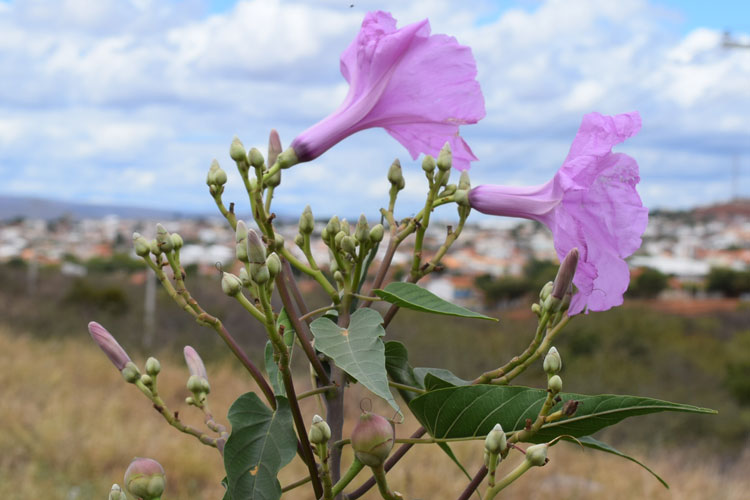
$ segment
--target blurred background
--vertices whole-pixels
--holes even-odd
[[[616,149],[636,158],[641,168],[640,194],[652,213],[642,248],[630,259],[631,283],[624,307],[575,319],[559,341],[566,391],[638,394],[718,409],[717,417],[662,415],[615,427],[603,437],[624,451],[644,460],[672,484],[671,493],[630,462],[559,447],[557,463],[539,472],[540,481],[507,492],[510,499],[548,491],[567,498],[667,498],[743,498],[750,481],[744,473],[750,461],[750,3],[738,1],[475,1],[295,1],[0,0],[0,388],[0,497],[5,498],[103,498],[134,455],[149,455],[166,465],[172,498],[221,498],[219,455],[170,429],[120,377],[87,337],[86,322],[95,319],[107,327],[139,364],[150,354],[164,360],[163,394],[176,409],[187,394],[180,348],[193,344],[206,359],[216,396],[215,413],[223,416],[234,398],[253,387],[214,335],[191,321],[156,285],[130,248],[134,230],[152,238],[156,221],[185,238],[182,256],[191,290],[207,311],[221,318],[260,364],[266,337],[220,290],[216,263],[231,267],[234,239],[207,192],[204,175],[215,157],[230,175],[224,200],[237,202],[238,216],[249,218],[241,181],[227,153],[233,135],[264,152],[269,129],[278,128],[285,147],[295,135],[331,112],[347,93],[337,57],[356,35],[365,11],[389,10],[402,26],[428,17],[434,33],[448,33],[473,49],[487,109],[487,118],[460,131],[480,159],[471,169],[472,183],[539,184],[551,178],[563,160],[583,114],[594,111],[610,114],[639,110],[644,121],[641,133]],[[422,284],[437,294],[501,319],[498,325],[399,313],[387,335],[408,345],[414,366],[445,366],[466,379],[502,363],[529,343],[535,324],[529,307],[542,285],[554,277],[557,263],[550,233],[536,223],[475,215],[444,262],[446,268]],[[407,187],[398,200],[397,215],[406,217],[420,209],[426,188],[419,163],[379,128],[352,136],[314,162],[287,170],[273,203],[282,235],[291,243],[300,211],[309,203],[321,226],[333,213],[353,220],[363,212],[375,223],[379,207],[387,203],[386,171],[395,156],[402,161]],[[414,498],[453,498],[466,481],[446,457],[419,451],[393,482],[396,488]],[[440,208],[425,245],[434,251],[456,217],[453,207]],[[467,445],[456,451],[472,470],[481,464],[481,452]],[[394,280],[408,267],[409,245],[395,257]],[[532,369],[519,383],[543,384],[543,376]],[[303,280],[311,306],[325,304]],[[304,471],[291,465],[282,482],[297,479]],[[319,261],[327,262],[325,246],[313,248]],[[408,420],[400,434],[411,433],[416,424]]]

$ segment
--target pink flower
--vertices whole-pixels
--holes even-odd
[[[579,292],[572,298],[569,314],[573,315],[585,310],[602,311],[621,304],[629,282],[629,269],[624,259],[636,251],[641,245],[641,236],[647,225],[648,213],[635,189],[639,179],[638,165],[634,159],[622,153],[612,153],[612,147],[637,133],[641,127],[640,114],[634,113],[606,116],[596,113],[585,115],[565,161],[553,179],[545,184],[531,187],[479,186],[469,192],[469,201],[472,207],[483,213],[534,219],[547,225],[553,233],[556,252],[561,261],[572,248],[577,247],[581,253],[573,281]]]
[[[111,334],[100,324],[92,321],[88,325],[88,329],[92,338],[112,362],[120,372],[124,368],[127,363],[131,361],[128,355]]]
[[[379,11],[367,13],[357,37],[341,55],[341,72],[350,85],[349,91],[344,101],[334,113],[298,135],[291,144],[298,161],[309,161],[316,158],[340,141],[358,131],[375,127],[382,127],[405,147],[414,159],[421,153],[437,156],[444,143],[449,141],[453,154],[453,165],[461,170],[468,169],[471,161],[477,160],[469,147],[458,134],[459,125],[475,123],[485,116],[484,100],[476,76],[476,65],[470,49],[457,43],[455,38],[444,35],[431,35],[428,19],[396,30],[396,21],[390,14]]]

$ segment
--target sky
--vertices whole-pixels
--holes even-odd
[[[521,0],[456,2],[452,0],[329,0],[309,1],[275,0],[208,1],[194,0],[0,0],[0,195],[34,196],[80,202],[132,205],[200,213],[215,211],[204,180],[212,159],[216,158],[230,175],[225,200],[244,204],[247,198],[228,152],[233,136],[265,152],[269,129],[277,128],[285,147],[300,132],[332,112],[346,95],[347,85],[339,71],[339,55],[355,36],[366,11],[379,9],[391,12],[401,26],[429,18],[433,33],[446,33],[472,48],[486,105],[487,116],[477,124],[461,127],[461,133],[480,160],[471,166],[472,184],[538,185],[550,179],[563,161],[583,115],[594,110],[608,115],[638,110],[643,118],[642,132],[615,149],[637,158],[641,173],[640,193],[647,207],[678,209],[724,201],[735,195],[750,197],[750,49],[722,47],[724,30],[740,43],[750,44],[750,1],[619,0]],[[423,205],[425,183],[419,163],[382,129],[372,129],[349,137],[316,160],[285,171],[274,201],[274,211],[292,216],[309,203],[316,215],[374,215],[387,201],[387,169],[395,157],[402,161],[407,185],[398,207],[407,215]]]

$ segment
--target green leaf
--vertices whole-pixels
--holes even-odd
[[[459,378],[447,369],[437,368],[426,368],[421,367],[413,369],[415,376],[421,381],[424,388],[428,391],[432,391],[437,389],[449,387],[470,385],[473,382]]]
[[[385,347],[381,337],[386,333],[382,325],[383,320],[378,312],[370,308],[360,308],[351,315],[349,328],[342,328],[328,318],[323,317],[317,319],[310,324],[310,328],[315,338],[315,348],[334,360],[337,366],[356,379],[375,394],[386,400],[396,411],[400,410],[389,389],[385,361]]]
[[[535,421],[546,397],[546,390],[514,386],[473,385],[469,386],[438,389],[414,398],[409,405],[413,413],[431,435],[437,438],[457,438],[485,436],[495,424],[500,423],[506,432],[523,429],[527,418]],[[561,408],[565,401],[573,399],[580,403],[574,416],[544,425],[529,441],[537,443],[547,442],[560,435],[579,437],[590,435],[627,417],[667,411],[712,414],[714,410],[648,398],[630,396],[604,395],[591,396],[576,394],[560,394],[562,401],[552,408],[551,413]]]
[[[415,375],[414,371],[408,361],[408,352],[403,343],[396,341],[389,341],[385,343],[385,366],[388,374],[394,382],[419,388],[423,388],[422,384]],[[419,394],[415,392],[398,389],[398,392],[407,404]]]
[[[286,396],[286,392],[283,382],[283,378],[274,359],[274,351],[270,340],[266,343],[264,355],[265,368],[275,395]],[[282,309],[278,317],[276,325],[278,330],[279,326],[283,326],[284,330],[283,339],[290,351],[290,361],[294,344],[295,332],[287,313],[285,309]]]
[[[621,452],[613,447],[590,436],[584,436],[577,439],[584,446],[593,449],[613,454],[631,461],[639,465],[655,477],[665,488],[669,489],[668,483],[646,465],[636,459]],[[577,442],[571,439],[563,438],[565,440],[575,444]]]
[[[269,408],[253,393],[246,393],[238,398],[229,409],[228,418],[232,426],[232,431],[226,443],[224,451],[224,462],[227,475],[227,494],[234,499],[277,500],[281,497],[281,486],[277,478],[278,471],[292,460],[296,454],[297,444],[290,407],[287,398],[276,396],[277,408],[275,412]]]
[[[437,314],[494,321],[499,320],[469,310],[446,301],[429,291],[413,283],[401,282],[393,282],[387,285],[385,289],[377,289],[373,291],[377,296],[390,303],[409,309]]]

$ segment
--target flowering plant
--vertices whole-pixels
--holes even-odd
[[[449,445],[455,441],[479,441],[484,463],[457,495],[466,500],[486,481],[482,498],[491,500],[525,473],[549,463],[550,447],[561,440],[574,441],[590,449],[626,456],[591,435],[628,417],[663,411],[712,413],[704,408],[641,397],[563,393],[562,355],[552,344],[574,315],[584,310],[599,311],[620,304],[629,277],[624,259],[638,248],[647,217],[637,193],[638,167],[633,159],[610,149],[640,129],[638,113],[614,116],[587,115],[559,172],[549,183],[534,188],[472,187],[466,169],[475,156],[457,133],[459,124],[476,122],[485,114],[471,51],[448,36],[430,35],[427,20],[397,30],[390,14],[368,13],[356,39],[342,55],[342,72],[351,85],[347,99],[332,115],[300,134],[284,153],[277,133],[271,132],[267,157],[254,148],[249,151],[235,138],[229,150],[248,192],[254,226],[238,219],[231,204],[227,210],[223,198],[227,173],[214,161],[206,178],[210,194],[236,236],[236,273],[222,272],[221,289],[265,329],[268,338],[263,370],[255,364],[220,320],[202,307],[186,286],[188,277],[179,260],[183,239],[158,224],[152,241],[134,233],[134,248],[174,301],[200,325],[214,329],[260,389],[238,397],[227,414],[228,426],[210,410],[211,377],[195,349],[186,345],[184,355],[189,372],[186,403],[204,414],[205,429],[188,425],[162,400],[157,386],[162,364],[151,356],[142,370],[102,325],[89,323],[90,334],[127,381],[144,394],[168,424],[221,454],[226,470],[224,499],[277,499],[287,492],[296,499],[303,486],[317,499],[359,499],[376,484],[381,497],[390,500],[408,497],[394,490],[385,474],[415,445],[436,445],[463,469]],[[441,261],[461,234],[472,208],[490,214],[533,218],[550,226],[561,262],[557,276],[542,289],[533,309],[538,323],[526,349],[498,367],[491,367],[472,380],[462,380],[445,369],[412,367],[406,344],[383,339],[391,322],[401,308],[480,321],[498,320],[446,301],[417,285],[420,280],[441,267]],[[383,127],[415,156],[425,153],[422,163],[427,182],[424,208],[416,215],[398,220],[395,205],[405,182],[397,160],[388,170],[389,202],[374,225],[363,214],[354,225],[335,216],[319,225],[308,206],[301,215],[293,246],[278,233],[271,210],[273,191],[281,185],[281,169],[314,159],[353,132],[375,126]],[[353,403],[347,388],[356,382],[393,408],[395,421],[408,410],[421,425],[408,438],[398,437],[395,422],[365,410],[348,438],[343,432],[345,408]],[[125,476],[125,490],[144,500],[161,499],[166,491],[165,470],[153,459],[134,459]],[[458,221],[429,257],[424,242],[434,208],[455,203]],[[292,269],[318,284],[329,303],[310,311]],[[412,237],[411,265],[405,281],[395,280],[389,271],[396,250]],[[313,375],[309,390],[299,391],[305,381],[294,377],[289,363],[294,350],[302,351]],[[531,366],[546,372],[547,382],[542,389],[513,385],[516,378]],[[307,477],[282,487],[278,472],[296,458],[307,468]],[[313,234],[327,246],[330,259],[323,263],[310,251]],[[322,415],[304,415],[299,400],[316,397]],[[355,489],[349,485],[366,468],[371,476]],[[115,484],[108,498],[122,500],[127,495]],[[512,453],[521,459],[512,469],[503,462]],[[463,171],[457,183],[450,181],[453,166]],[[342,451],[350,446],[354,454],[346,465]]]

